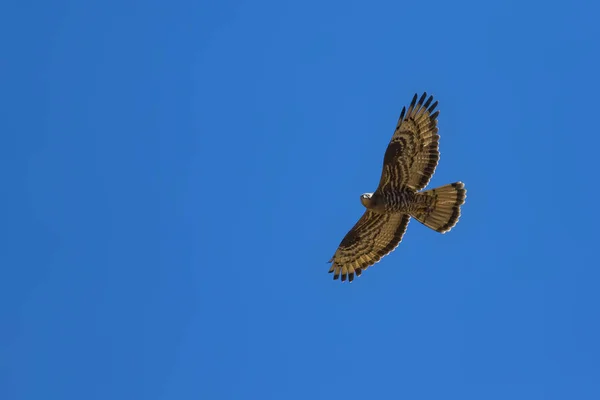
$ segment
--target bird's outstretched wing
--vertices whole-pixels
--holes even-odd
[[[406,230],[410,217],[406,214],[382,214],[367,210],[351,230],[347,233],[330,261],[332,265],[329,272],[334,274],[333,279],[337,279],[341,276],[342,281],[348,280],[352,281],[355,275],[360,276],[363,270],[376,263],[398,246]]]
[[[434,172],[439,160],[439,152],[438,148],[439,140],[437,121],[439,111],[434,111],[438,103],[437,101],[433,102],[433,96],[427,97],[427,93],[423,93],[420,99],[415,95],[408,109],[404,107],[399,118],[394,134],[385,152],[381,179],[377,190],[381,192],[386,191],[396,191],[406,187],[416,190],[421,190],[427,185]]]

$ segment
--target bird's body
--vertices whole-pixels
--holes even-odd
[[[365,269],[374,264],[397,247],[401,241],[411,216],[426,226],[441,233],[449,231],[458,221],[460,214],[460,206],[465,202],[466,192],[463,182],[456,182],[433,189],[421,191],[427,185],[439,161],[437,117],[440,111],[434,111],[437,105],[437,101],[432,104],[433,96],[428,97],[425,92],[418,101],[416,94],[407,110],[403,108],[396,129],[384,155],[383,170],[376,192],[361,195],[361,202],[366,209],[365,213],[343,239],[331,260],[332,265],[329,272],[334,274],[334,278],[351,281]]]
[[[417,192],[408,188],[403,189],[405,190],[393,191],[377,192],[370,194],[370,197],[361,196],[361,201],[365,208],[378,213],[410,213],[420,208],[427,207],[428,200],[425,196],[420,196]]]

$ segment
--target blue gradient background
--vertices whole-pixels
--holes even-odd
[[[0,314],[0,399],[487,399],[600,399],[600,358],[597,149],[600,144],[597,122],[600,60],[599,6],[590,2],[426,2],[130,1],[8,1],[0,6],[1,135]],[[327,262],[342,238],[363,212],[358,196],[377,187],[384,151],[402,107],[424,90],[440,101],[441,160],[431,186],[463,180],[469,193],[459,225],[442,236],[412,221],[399,249],[350,285],[332,281]]]

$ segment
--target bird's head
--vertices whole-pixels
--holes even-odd
[[[373,193],[365,193],[360,196],[361,203],[367,208],[371,208],[370,207],[372,204],[372,197]]]

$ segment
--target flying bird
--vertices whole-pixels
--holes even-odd
[[[329,263],[332,263],[329,273],[333,273],[334,280],[341,276],[341,281],[350,281],[397,248],[403,237],[411,217],[428,227],[440,233],[447,233],[457,224],[466,196],[465,185],[460,181],[432,189],[420,191],[426,187],[434,173],[440,157],[438,148],[439,142],[437,119],[439,112],[435,110],[439,102],[433,102],[433,97],[424,92],[419,99],[416,93],[407,109],[403,107],[394,133],[384,155],[382,172],[379,184],[375,192],[362,194],[359,199],[366,209],[363,215],[343,239]]]

